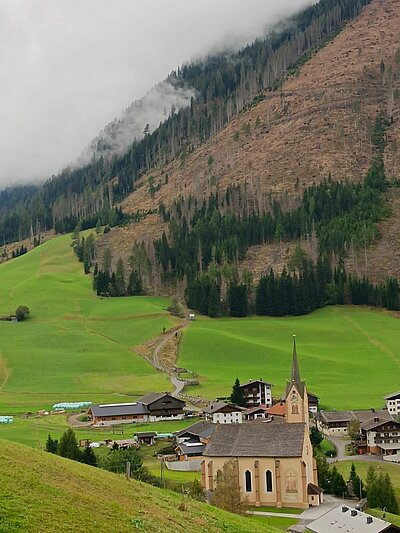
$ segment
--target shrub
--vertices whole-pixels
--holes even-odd
[[[23,305],[21,306],[19,306],[16,310],[16,317],[19,322],[24,320],[27,319],[30,313],[30,311],[28,307]]]

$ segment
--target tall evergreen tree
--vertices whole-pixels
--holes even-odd
[[[245,407],[246,405],[246,400],[238,378],[236,378],[235,382],[232,388],[232,392],[230,397],[230,401],[235,405],[237,405],[241,407]]]
[[[97,466],[97,460],[93,449],[87,444],[84,449],[81,455],[81,461],[86,464],[92,466]]]
[[[81,461],[81,452],[77,443],[76,437],[74,432],[71,427],[67,429],[64,433],[61,438],[58,444],[58,449],[57,451],[58,455],[77,461]]]

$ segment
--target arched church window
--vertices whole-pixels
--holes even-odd
[[[271,492],[273,491],[272,480],[272,472],[269,470],[267,470],[266,473],[266,492]]]
[[[248,492],[252,492],[252,478],[251,471],[247,470],[245,472],[245,491]]]
[[[297,406],[297,404],[293,404],[292,407],[292,414],[299,414],[298,404]]]

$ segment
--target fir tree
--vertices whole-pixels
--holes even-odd
[[[49,433],[46,443],[45,448],[46,451],[50,453],[57,454],[58,445],[58,441],[53,439]]]
[[[79,461],[81,460],[81,452],[78,446],[74,431],[70,428],[64,432],[59,442],[57,451],[58,455],[74,460]]]
[[[230,397],[230,401],[235,405],[237,405],[241,407],[245,407],[246,405],[246,400],[238,378],[236,378],[235,382],[232,388],[232,392]]]
[[[84,449],[82,453],[81,458],[82,462],[88,465],[93,466],[97,466],[97,461],[96,457],[92,448],[87,444]]]

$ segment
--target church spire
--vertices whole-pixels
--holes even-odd
[[[297,384],[301,383],[300,374],[297,355],[296,346],[296,336],[294,333],[293,338],[293,350],[292,363],[291,378],[291,382],[293,382]]]

